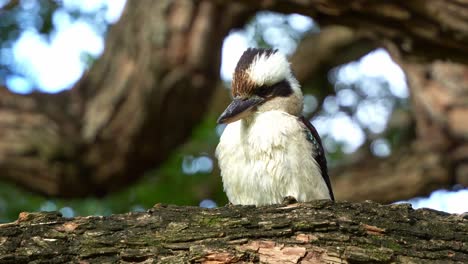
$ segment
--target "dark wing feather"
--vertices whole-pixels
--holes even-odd
[[[302,116],[298,119],[305,125],[309,132],[307,138],[313,145],[315,149],[315,156],[314,158],[320,167],[322,176],[328,188],[330,196],[332,201],[334,201],[334,196],[331,185],[330,179],[328,175],[327,163],[324,150],[322,144],[321,139],[318,133],[313,125],[307,120]]]

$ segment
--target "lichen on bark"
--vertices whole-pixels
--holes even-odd
[[[360,203],[317,201],[311,203],[269,206],[256,208],[251,206],[230,206],[213,209],[158,204],[146,212],[118,215],[65,218],[56,213],[22,213],[16,222],[0,225],[0,263],[52,263],[75,262],[98,263],[134,262],[153,263],[231,263],[252,262],[275,263],[461,263],[468,261],[468,217],[461,215],[454,215],[427,209],[414,210],[407,204],[385,205],[369,202]]]

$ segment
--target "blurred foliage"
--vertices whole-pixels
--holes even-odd
[[[46,35],[50,34],[53,29],[52,17],[54,12],[58,7],[56,1],[38,0],[28,4],[26,0],[24,4],[10,5],[12,6],[7,5],[9,1],[6,2],[4,8],[0,9],[0,83],[4,83],[6,76],[14,74],[21,75],[18,71],[13,62],[12,48],[14,43],[23,31],[29,29],[33,29],[38,32]]]
[[[0,84],[5,84],[7,76],[18,76],[26,79],[33,83],[31,73],[26,70],[15,60],[13,51],[15,42],[19,39],[22,33],[26,31],[33,32],[39,36],[43,37],[50,42],[55,33],[60,14],[66,14],[71,23],[79,20],[92,25],[93,29],[100,34],[104,35],[107,31],[108,25],[104,17],[106,9],[104,6],[91,12],[84,12],[78,8],[72,6],[65,6],[63,0],[28,0],[12,1],[4,0],[0,2]],[[83,61],[87,66],[91,65],[95,58],[89,54],[83,53]]]
[[[147,173],[141,180],[126,189],[101,199],[95,198],[68,200],[41,197],[18,188],[9,183],[0,183],[0,222],[13,221],[21,211],[59,210],[67,217],[79,215],[103,215],[148,209],[156,203],[168,203],[182,205],[200,205],[208,207],[227,204],[227,200],[224,194],[217,164],[213,156],[222,127],[216,125],[216,113],[210,113],[194,131],[191,140],[174,152],[163,166]],[[401,141],[400,130],[396,129],[389,134],[385,134],[385,128],[390,115],[383,115],[383,129],[373,130],[374,124],[364,122],[366,118],[358,117],[364,105],[384,105],[390,114],[395,109],[407,110],[406,97],[399,97],[392,93],[388,81],[378,78],[360,78],[354,81],[345,83],[339,78],[340,67],[331,71],[330,75],[319,73],[322,77],[315,82],[307,84],[304,88],[306,96],[306,114],[315,113],[314,123],[322,134],[328,153],[328,158],[331,165],[338,164],[361,145],[371,149],[373,141],[386,145],[390,152]],[[21,74],[8,58],[12,45],[23,30],[32,28],[43,34],[47,35],[54,31],[53,13],[62,8],[61,1],[30,0],[25,2],[35,2],[40,8],[34,12],[21,5],[0,12],[0,82],[8,74]],[[243,32],[250,42],[250,46],[275,47],[286,53],[291,54],[304,34],[315,34],[320,30],[310,19],[294,15],[283,15],[268,12],[258,14],[245,28]],[[348,118],[362,133],[365,141],[351,150],[346,141],[339,138],[323,124],[332,123],[339,116]],[[93,14],[67,10],[75,19],[87,19],[96,25],[104,35],[107,26],[102,18],[102,9]],[[92,64],[93,58],[85,55],[83,59]],[[33,20],[25,27],[24,20]],[[30,18],[23,20],[26,12]],[[323,87],[329,86],[325,94]]]

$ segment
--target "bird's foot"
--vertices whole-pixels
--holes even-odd
[[[284,205],[288,205],[298,203],[298,202],[295,197],[291,196],[287,196],[285,197],[284,197],[281,204]]]

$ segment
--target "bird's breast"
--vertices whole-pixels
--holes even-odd
[[[328,199],[328,191],[321,176],[319,167],[313,158],[312,145],[307,141],[304,129],[298,121],[296,117],[283,112],[275,111],[269,111],[255,117],[249,125],[238,121],[227,125],[221,137],[216,152],[226,193],[231,203],[236,204],[250,204],[259,205],[280,203],[285,196],[292,196],[301,201],[306,201],[314,199]]]

